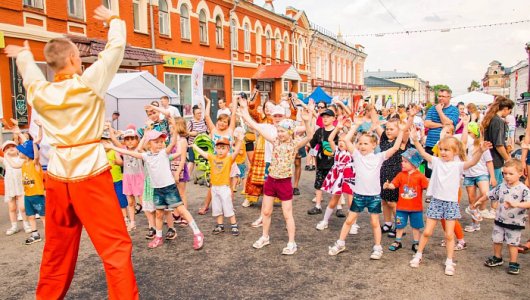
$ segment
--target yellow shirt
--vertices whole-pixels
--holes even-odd
[[[209,154],[208,159],[210,165],[211,173],[211,186],[230,186],[230,174],[231,168],[233,161],[231,156],[229,155],[222,159],[217,157],[217,155]]]
[[[43,176],[42,168],[40,166],[36,166],[33,160],[28,160],[23,163],[22,168],[22,180],[24,188],[24,192],[25,196],[29,196],[44,195],[44,191]]]
[[[66,182],[77,182],[93,177],[109,169],[109,165],[103,147],[99,142],[103,132],[105,117],[105,105],[104,96],[123,59],[126,42],[126,36],[125,23],[117,18],[110,21],[108,36],[108,42],[103,51],[99,53],[98,58],[82,75],[75,74],[72,78],[57,82],[48,82],[35,63],[31,52],[23,51],[17,55],[17,65],[23,79],[24,86],[27,92],[27,102],[39,114],[45,135],[53,148],[49,155],[48,174],[55,179]]]
[[[107,159],[109,163],[111,168],[110,170],[113,180],[113,182],[117,182],[122,181],[123,177],[123,172],[122,174],[121,166],[115,163],[116,159],[116,153],[114,150],[110,150],[106,152]]]

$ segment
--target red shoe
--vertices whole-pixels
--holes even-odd
[[[147,247],[152,249],[163,245],[163,238],[158,236],[156,236],[151,242],[150,241]]]
[[[194,235],[193,247],[195,250],[199,250],[202,249],[204,241],[204,236],[202,232],[201,233],[195,234]]]

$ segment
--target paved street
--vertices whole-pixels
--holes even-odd
[[[237,214],[241,228],[241,236],[234,237],[227,233],[214,237],[211,232],[215,222],[211,216],[197,216],[196,212],[205,192],[205,188],[189,184],[190,206],[200,227],[205,233],[205,248],[197,253],[192,248],[192,235],[188,228],[178,228],[178,238],[158,249],[148,250],[144,233],[147,222],[142,214],[139,220],[139,229],[132,233],[134,244],[133,257],[141,298],[148,299],[176,298],[181,299],[232,299],[237,298],[300,299],[304,298],[321,299],[390,299],[452,299],[528,299],[527,285],[530,279],[530,255],[522,255],[520,259],[522,270],[518,277],[506,274],[507,265],[493,269],[483,266],[483,261],[490,253],[491,220],[484,221],[480,232],[465,235],[469,249],[456,253],[457,273],[452,277],[445,276],[443,263],[445,258],[444,248],[439,246],[442,236],[441,226],[436,232],[424,255],[424,260],[419,269],[409,268],[411,236],[410,231],[404,240],[404,248],[395,253],[386,250],[393,239],[383,237],[384,254],[381,261],[369,261],[372,244],[372,237],[367,214],[360,218],[360,234],[347,240],[347,251],[336,257],[328,256],[327,249],[337,238],[343,219],[332,217],[329,230],[318,232],[314,227],[322,216],[308,216],[306,210],[311,207],[313,172],[303,171],[302,194],[295,199],[295,215],[299,250],[292,258],[280,255],[281,249],[285,246],[287,237],[280,208],[275,208],[271,237],[271,245],[259,250],[253,249],[251,245],[260,235],[261,231],[248,226],[259,214],[258,208],[243,208],[239,205],[243,199],[239,195],[236,200]],[[33,299],[35,291],[43,243],[24,246],[25,233],[20,233],[7,238],[3,233],[8,226],[6,206],[2,205],[0,215],[0,265],[3,273],[0,279],[0,299]],[[84,232],[75,277],[68,295],[69,299],[106,299],[106,283],[102,265],[86,233]],[[470,222],[467,214],[462,223]],[[530,234],[528,230],[523,234],[526,239]],[[467,205],[465,197],[463,203]]]

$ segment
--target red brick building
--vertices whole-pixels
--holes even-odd
[[[93,10],[102,2],[126,21],[128,46],[120,72],[147,70],[178,94],[186,116],[191,115],[191,69],[195,60],[200,57],[204,58],[204,93],[214,100],[225,97],[230,102],[233,93],[245,92],[249,93],[258,83],[261,97],[276,100],[289,92],[307,93],[309,88],[309,46],[310,24],[304,12],[289,7],[284,14],[276,13],[270,0],[262,7],[250,1],[218,0],[144,0],[119,1],[115,0],[91,1],[83,0],[1,0],[0,5],[0,44],[22,44],[23,39],[29,41],[37,62],[44,62],[42,51],[46,41],[52,38],[69,35],[80,50],[83,61],[87,66],[95,60],[105,41],[107,31],[91,17]],[[28,113],[20,80],[11,61],[2,53],[0,57],[0,92],[2,99],[0,113],[5,119],[14,116],[22,120]],[[41,63],[42,68],[51,80],[52,75],[45,63]]]

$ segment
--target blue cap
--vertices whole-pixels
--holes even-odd
[[[406,159],[413,165],[417,168],[418,168],[423,161],[423,158],[415,148],[410,148],[405,151],[405,152],[401,154],[402,157]]]
[[[32,140],[28,140],[24,142],[24,143],[17,146],[16,147],[19,152],[23,154],[29,158],[33,160],[34,158],[33,142]]]

